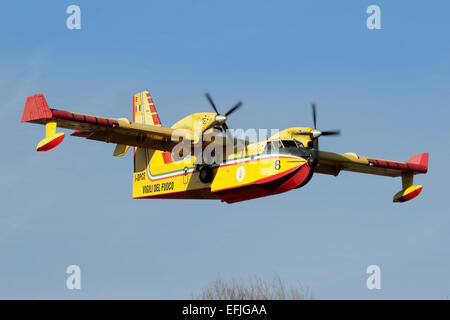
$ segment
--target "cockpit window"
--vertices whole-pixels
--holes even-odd
[[[291,140],[277,140],[267,141],[267,143],[264,151],[267,153],[280,152],[278,153],[289,154],[302,157],[306,159],[309,158],[310,154],[301,142],[295,139]]]
[[[302,142],[301,142],[294,138],[294,142],[295,142],[298,148],[305,148]]]
[[[299,141],[295,139],[291,140],[276,140],[268,141],[266,145],[266,149],[271,150],[287,148],[305,148],[303,144]]]
[[[282,146],[279,140],[273,140],[271,141],[267,141],[265,149],[266,152],[271,152],[276,151],[282,148]]]
[[[300,147],[296,144],[296,142],[292,140],[283,140],[281,141],[283,146],[285,147],[283,148],[296,148]]]
[[[282,145],[280,140],[274,140],[269,143],[268,142],[269,148],[271,148],[273,150],[279,149],[283,148],[283,145]]]

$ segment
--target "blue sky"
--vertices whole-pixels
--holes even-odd
[[[450,295],[450,217],[447,205],[449,119],[450,57],[448,1],[372,1],[138,1],[116,2],[86,1],[10,1],[2,3],[0,14],[0,126],[2,141],[0,188],[0,298],[188,298],[217,277],[246,279],[254,275],[270,280],[275,273],[288,283],[300,281],[309,286],[318,299],[374,299],[411,298],[444,299]],[[231,205],[213,201],[155,200],[131,200],[132,153],[122,158],[111,157],[114,146],[68,136],[59,147],[45,154],[35,153],[35,146],[44,134],[44,127],[19,123],[27,95],[43,92],[53,107],[103,116],[131,118],[131,95],[148,87],[164,124],[169,126],[190,113],[211,110],[203,94],[209,90],[222,111],[241,99],[245,106],[227,122],[233,128],[282,128],[312,124],[309,102],[317,101],[320,129],[342,129],[342,136],[321,138],[321,149],[398,160],[406,160],[415,153],[430,152],[430,173],[415,178],[424,188],[420,197],[402,205],[391,203],[392,196],[402,187],[400,179],[344,173],[336,177],[316,175],[306,187],[280,195]],[[67,265],[78,264],[82,272],[82,290],[66,290]],[[381,267],[381,290],[367,290],[365,269],[374,263]],[[380,5],[382,30],[366,29],[366,8],[372,4]],[[81,30],[66,29],[66,8],[73,3],[81,7]]]

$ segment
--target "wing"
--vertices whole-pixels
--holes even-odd
[[[428,153],[413,156],[406,162],[401,162],[367,157],[358,155],[354,153],[346,153],[342,154],[329,152],[319,151],[319,159],[320,165],[315,168],[315,172],[334,175],[338,175],[341,170],[394,177],[401,176],[406,173],[415,174],[426,173],[428,169]]]
[[[119,150],[126,151],[126,146],[132,146],[152,149],[155,150],[170,151],[182,139],[192,142],[195,140],[193,135],[189,130],[168,128],[164,127],[131,122],[124,118],[119,119],[100,117],[54,109],[50,109],[43,94],[37,94],[27,98],[21,121],[42,124],[46,125],[46,138],[41,141],[37,147],[37,151],[47,151],[57,146],[64,139],[64,133],[56,133],[56,127],[77,130],[71,135],[94,140],[118,144]]]
[[[337,176],[341,170],[394,177],[402,176],[402,190],[393,196],[393,202],[404,202],[412,199],[419,195],[423,187],[420,185],[413,185],[414,175],[428,172],[428,164],[429,154],[425,153],[412,156],[408,161],[404,162],[394,161],[367,157],[358,155],[354,153],[346,153],[342,154],[329,152],[319,151],[319,164],[314,170],[316,173],[329,174]]]

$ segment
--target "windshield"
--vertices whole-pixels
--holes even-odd
[[[298,148],[305,148],[302,142],[301,142],[294,138],[295,139],[293,139],[296,144]]]
[[[283,140],[281,141],[283,146],[285,147],[283,148],[296,148],[298,147],[296,143],[294,142],[296,141],[290,140]]]
[[[278,140],[268,141],[266,145],[265,152],[270,153],[274,152],[285,153],[307,158],[310,156],[310,153],[299,140],[294,139],[292,140]]]

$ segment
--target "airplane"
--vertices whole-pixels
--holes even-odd
[[[111,118],[101,117],[50,108],[43,94],[37,94],[27,97],[21,121],[45,125],[45,138],[38,143],[36,148],[37,152],[45,152],[58,146],[64,138],[64,132],[56,132],[57,127],[74,130],[72,136],[116,144],[113,156],[123,156],[132,146],[134,161],[132,195],[133,199],[215,199],[223,202],[232,203],[279,194],[305,186],[316,173],[336,176],[342,171],[348,171],[392,177],[402,177],[402,189],[392,197],[394,202],[403,202],[413,199],[421,193],[423,185],[414,185],[414,175],[427,173],[429,154],[425,153],[414,155],[405,162],[394,161],[362,156],[355,153],[336,153],[319,150],[319,138],[323,136],[339,135],[339,131],[322,131],[317,128],[316,106],[312,103],[313,127],[293,127],[282,130],[261,141],[253,141],[238,139],[231,136],[227,123],[228,117],[243,105],[239,102],[223,115],[219,112],[210,95],[205,94],[214,111],[195,113],[180,120],[170,127],[163,126],[150,93],[146,90],[134,95],[132,99],[132,122],[125,118]],[[188,153],[193,150],[204,151],[208,148],[215,150],[211,161],[206,161],[204,156]],[[185,148],[180,148],[181,142]]]

